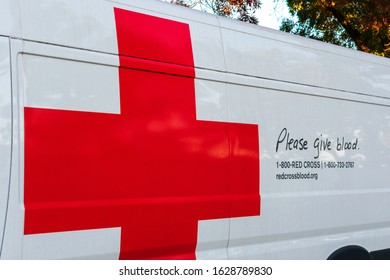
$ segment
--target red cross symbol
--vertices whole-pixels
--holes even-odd
[[[115,227],[121,227],[121,247],[120,258],[131,259],[195,259],[198,220],[260,215],[259,176],[259,146],[257,125],[228,123],[196,120],[194,79],[195,75],[189,26],[182,23],[123,10],[115,9],[120,64],[119,73],[121,114],[96,113],[34,108],[25,108],[25,234],[43,233]]]

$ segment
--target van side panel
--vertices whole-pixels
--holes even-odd
[[[15,2],[20,2],[20,10],[23,39],[31,41],[42,42],[63,46],[70,46],[75,48],[107,53],[114,54],[117,52],[117,43],[113,28],[114,16],[109,1],[100,1],[90,0],[76,1],[72,0],[68,1],[59,0],[41,1],[20,0]]]
[[[11,109],[11,85],[10,66],[9,43],[9,39],[4,37],[0,37],[0,258],[1,255],[5,222],[8,202],[8,196],[10,180],[11,149],[12,130]]]
[[[311,86],[318,88],[324,88],[368,95],[388,98],[390,91],[388,85],[390,79],[387,74],[389,63],[383,58],[345,48],[276,31],[263,28],[257,28],[236,23],[230,20],[221,18],[221,31],[227,72],[271,80]]]
[[[50,235],[56,232],[67,232],[120,227],[120,258],[133,259],[195,259],[198,220],[260,215],[259,178],[259,154],[258,129],[257,125],[196,120],[194,69],[189,25],[183,23],[115,8],[120,64],[119,71],[120,113],[89,111],[100,94],[93,96],[94,88],[79,87],[75,79],[64,72],[65,83],[73,86],[44,88],[39,81],[55,79],[57,74],[54,64],[65,65],[57,59],[21,54],[21,79],[26,79],[21,87],[25,102],[24,112],[25,154],[24,186],[25,222],[25,242],[37,241],[42,242],[44,233]],[[64,88],[68,90],[73,89],[75,95],[84,88],[86,96],[92,96],[92,100],[85,109],[55,106],[49,109],[47,98],[30,98],[38,94],[44,96],[50,91],[64,102],[69,96],[60,92]],[[62,71],[76,67],[74,71],[89,67],[79,62],[69,61]],[[170,36],[164,37],[158,35],[168,33],[182,44],[180,48],[175,44],[171,47]],[[104,75],[81,80],[91,83],[107,77]],[[105,93],[114,98],[119,92],[114,86]],[[37,62],[41,68],[40,74],[33,70]],[[31,258],[32,249],[28,249],[25,256]],[[139,32],[137,23],[143,26],[143,32]],[[133,44],[141,46],[145,44],[151,48],[139,48]],[[155,34],[155,27],[161,29]]]
[[[9,0],[0,0],[0,35],[7,36],[17,37],[20,38],[21,34],[20,22],[19,11],[20,13],[19,6],[19,1]]]
[[[290,86],[291,92],[264,88],[260,80],[255,88],[242,85],[228,85],[229,111],[234,121],[250,121],[254,119],[260,120],[261,148],[261,174],[262,216],[231,220],[230,229],[229,255],[231,259],[325,259],[334,251],[342,246],[357,244],[364,247],[369,251],[390,248],[390,214],[389,210],[390,192],[388,185],[390,118],[389,106],[346,100],[315,96],[316,88],[310,88],[312,95],[299,93],[299,87]],[[307,141],[306,149],[287,144],[290,139]],[[379,99],[370,98],[372,102],[384,102]],[[243,107],[247,115],[242,114]]]
[[[390,248],[390,224],[388,175],[390,148],[390,60],[383,58],[227,19],[158,1],[132,0],[54,0],[50,1],[0,0],[0,216],[1,258],[52,259],[97,259],[120,258],[143,259],[325,259],[341,246],[358,245],[382,255]]]

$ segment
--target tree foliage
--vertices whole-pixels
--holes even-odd
[[[325,0],[285,0],[294,19],[284,19],[281,26],[281,30],[297,34],[348,47],[354,47],[360,50],[384,56],[390,57],[390,5],[389,0],[335,0],[331,1]]]
[[[258,24],[258,20],[255,13],[260,7],[262,3],[258,0],[169,0],[169,2],[179,5],[188,7],[192,8],[196,6],[204,11],[209,11],[221,16],[229,17],[254,24]]]

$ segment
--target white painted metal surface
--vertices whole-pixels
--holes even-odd
[[[10,66],[9,43],[9,39],[4,37],[0,37],[0,255],[1,252],[6,215],[8,203],[8,195],[10,179],[11,151],[12,131],[11,108],[11,83]]]
[[[118,61],[117,57],[83,51],[70,51],[66,48],[52,47],[55,51],[51,50],[53,57],[43,56],[49,47],[46,46],[38,52],[40,44],[34,44],[35,52],[31,51],[31,43],[26,45],[24,50],[27,54],[21,53],[19,59],[19,66],[20,86],[24,101],[25,106],[32,107],[95,112],[120,114],[120,103],[118,73]],[[72,55],[72,59],[63,59],[68,56]],[[111,65],[103,64],[111,61]],[[80,60],[76,60],[79,56]]]
[[[358,244],[371,251],[390,248],[390,222],[388,177],[390,162],[390,61],[386,59],[266,29],[239,23],[155,1],[62,1],[11,1],[1,0],[0,21],[20,14],[20,20],[12,20],[0,25],[0,35],[21,38],[12,40],[13,124],[14,131],[11,187],[2,258],[106,258],[119,256],[120,230],[103,229],[27,236],[23,234],[23,106],[96,112],[119,113],[120,108],[117,67],[119,63],[113,8],[117,7],[190,24],[196,72],[196,107],[197,119],[229,122],[258,124],[260,144],[260,174],[261,216],[254,217],[200,221],[198,226],[197,259],[325,259],[335,250],[345,245]],[[0,237],[2,237],[10,166],[11,110],[9,46],[7,37],[0,37],[0,187]],[[107,98],[106,92],[117,93],[114,98]],[[94,240],[103,245],[91,249]],[[48,248],[39,253],[36,246]],[[97,79],[91,89],[91,79]]]
[[[23,39],[41,42],[45,42],[56,45],[67,46],[71,46],[75,48],[92,50],[102,52],[113,53],[117,53],[117,43],[115,31],[115,21],[113,12],[110,4],[105,1],[83,0],[85,1],[69,1],[55,0],[37,1],[21,0],[20,3],[20,9],[22,32]]]
[[[381,96],[388,98],[389,94],[389,77],[387,73],[388,62],[382,58],[359,52],[356,52],[336,46],[281,33],[277,31],[264,28],[258,28],[237,23],[230,20],[221,19],[221,29],[227,72],[274,80],[301,84],[356,93]]]
[[[0,35],[7,36],[11,36],[20,38],[21,34],[20,18],[19,13],[20,9],[19,8],[19,1],[7,0],[0,0]]]
[[[10,40],[11,65],[12,101],[10,109],[12,108],[12,139],[11,143],[12,147],[11,164],[10,182],[6,224],[4,232],[3,245],[1,255],[2,259],[21,259],[22,255],[23,238],[24,230],[24,189],[23,184],[24,176],[23,172],[24,166],[23,150],[22,149],[24,140],[23,133],[23,122],[19,121],[23,118],[23,108],[18,93],[18,87],[17,78],[18,76],[17,67],[12,67],[17,65],[17,56],[12,54],[21,52],[22,48],[22,41],[14,39]]]
[[[120,246],[120,228],[108,228],[104,229],[92,230],[73,231],[53,233],[25,235],[23,239],[23,248],[22,259],[37,259],[41,260],[54,259],[91,259],[95,260],[100,259],[104,260],[117,259],[119,258]],[[41,248],[47,248],[44,250]]]

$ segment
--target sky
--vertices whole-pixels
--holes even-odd
[[[279,30],[280,23],[283,17],[289,17],[289,14],[288,9],[284,1],[280,0],[276,3],[272,0],[261,0],[262,4],[261,9],[256,13],[258,17],[259,21],[259,25]]]

